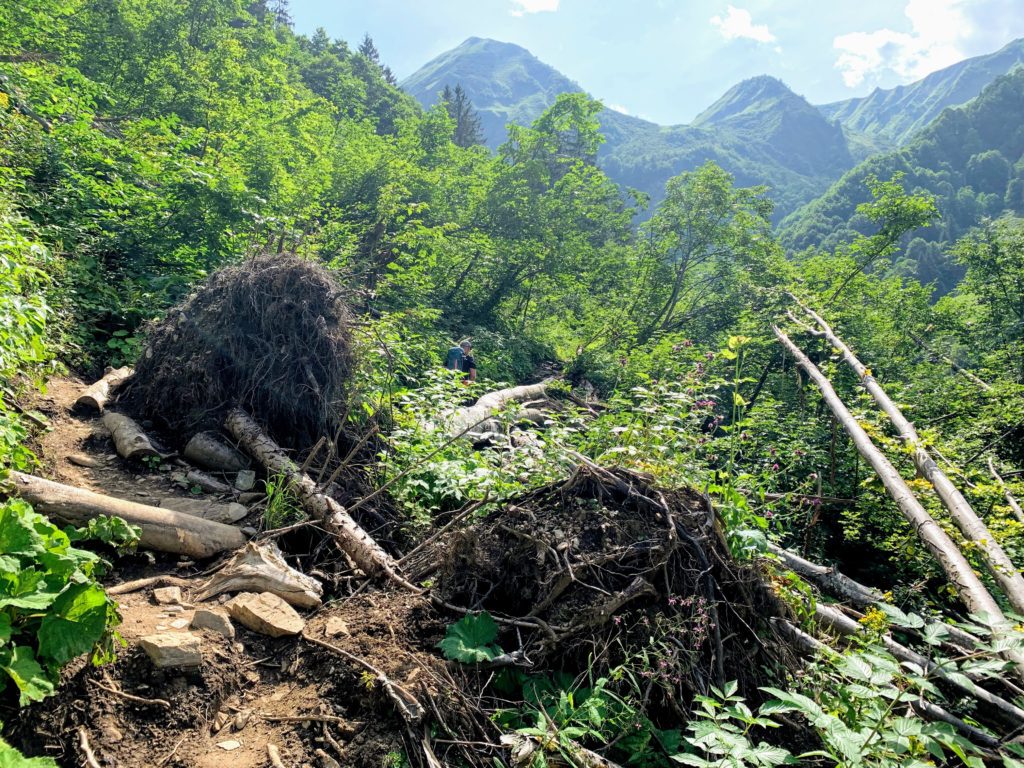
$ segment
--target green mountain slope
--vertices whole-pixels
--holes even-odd
[[[661,199],[666,180],[712,159],[734,174],[741,185],[766,184],[771,186],[779,217],[818,195],[863,155],[852,156],[843,131],[824,118],[821,113],[775,78],[759,77],[736,85],[693,124],[666,127],[606,109],[599,115],[606,141],[600,152],[601,164],[616,183],[644,191],[656,202]],[[402,88],[426,106],[434,104],[445,85],[462,84],[480,115],[487,142],[493,149],[504,141],[506,122],[529,124],[561,93],[582,91],[580,86],[517,45],[472,37],[458,47],[438,57],[401,83]]]
[[[1006,210],[1024,214],[1024,68],[1020,68],[998,78],[965,106],[946,110],[903,148],[870,158],[843,176],[825,195],[787,217],[779,228],[783,244],[794,251],[814,246],[831,249],[870,229],[868,222],[856,214],[856,206],[869,198],[864,182],[871,174],[884,179],[899,171],[905,174],[906,188],[936,195],[941,219],[910,241],[901,269],[926,282],[936,280],[940,291],[951,288],[957,274],[942,254],[943,248],[987,217],[999,216]]]
[[[1016,66],[1024,64],[1024,38],[1010,43],[995,53],[968,59],[931,74],[919,81],[892,89],[877,89],[867,97],[851,99],[819,106],[820,111],[829,119],[839,121],[844,127],[900,145],[912,138],[915,133],[929,124],[947,107],[963,105],[975,97],[998,76],[1008,73]]]

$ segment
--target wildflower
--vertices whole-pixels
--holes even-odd
[[[771,468],[772,468],[773,471],[777,471],[781,468],[780,467],[778,463],[773,463]]]

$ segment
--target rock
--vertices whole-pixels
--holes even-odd
[[[237,490],[244,492],[250,491],[254,487],[256,480],[256,474],[254,470],[241,470],[235,475],[234,486]]]
[[[70,463],[80,467],[89,468],[97,468],[103,466],[103,462],[97,458],[84,454],[76,453],[74,454],[69,454],[66,458]]]
[[[246,493],[240,493],[238,499],[239,502],[245,505],[250,505],[262,501],[266,495],[261,492],[248,492]]]
[[[170,622],[170,626],[174,629],[184,629],[188,627],[190,623],[190,620],[186,618],[180,618]]]
[[[240,741],[236,740],[229,740],[217,743],[216,746],[222,749],[227,751],[231,751],[239,748],[243,745]]]
[[[159,503],[160,507],[192,515],[220,523],[230,524],[242,519],[248,514],[248,508],[238,503],[223,503],[202,499],[193,499],[173,497],[161,499]]]
[[[258,532],[256,528],[249,526],[241,527],[241,531],[246,535],[250,537],[255,536]]]
[[[140,638],[140,644],[155,666],[160,669],[169,668],[195,668],[201,666],[202,662],[201,646],[199,638],[190,633],[173,632],[150,635]]]
[[[235,629],[227,614],[223,611],[205,608],[200,608],[196,610],[191,623],[191,627],[195,629],[207,629],[218,633],[230,639],[234,639],[235,635]]]
[[[167,615],[175,614],[179,613],[183,613],[185,610],[184,606],[180,605],[167,605],[164,609],[164,614]]]
[[[155,602],[160,605],[179,606],[183,603],[183,599],[180,587],[175,586],[157,588],[153,590],[153,597]]]
[[[273,637],[300,634],[306,623],[293,608],[281,598],[269,592],[258,593],[240,593],[227,604],[231,616],[250,630]]]
[[[325,632],[328,637],[334,637],[340,635],[348,637],[352,636],[346,622],[337,617],[331,617],[326,620]]]

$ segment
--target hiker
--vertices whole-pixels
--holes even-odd
[[[463,371],[463,384],[475,381],[476,377],[476,368],[475,361],[472,355],[472,343],[467,339],[460,342],[460,344],[451,348],[446,355],[445,367],[450,370]]]

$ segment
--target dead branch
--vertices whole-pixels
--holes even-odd
[[[141,704],[151,706],[156,706],[169,710],[171,707],[171,703],[163,699],[158,699],[146,698],[131,694],[117,688],[108,686],[94,679],[89,679],[89,683],[107,692],[130,701]]]
[[[472,406],[451,410],[442,414],[439,420],[445,427],[450,437],[470,433],[472,428],[488,420],[507,404],[513,402],[524,402],[543,397],[551,380],[547,380],[536,384],[519,386],[490,392],[480,397]]]
[[[992,388],[989,384],[982,380],[972,372],[964,368],[957,363],[952,358],[933,348],[920,337],[913,333],[908,332],[909,337],[928,353],[942,360],[946,363],[955,371],[976,385],[983,391],[990,392]]]
[[[140,591],[149,587],[168,586],[190,587],[194,585],[190,580],[183,578],[166,575],[159,575],[122,583],[106,589],[107,595],[122,595]]]
[[[338,542],[340,547],[358,566],[371,575],[381,575],[411,591],[420,592],[399,573],[397,563],[353,520],[348,511],[332,498],[319,490],[313,480],[300,471],[298,467],[252,418],[240,410],[234,409],[229,413],[225,423],[228,430],[243,448],[272,473],[284,475],[308,513],[321,522]]]
[[[424,719],[425,711],[414,695],[399,684],[393,681],[378,668],[361,658],[352,654],[333,644],[314,638],[304,631],[301,636],[307,641],[326,649],[359,666],[374,676],[393,703],[407,725],[411,727],[419,725]]]
[[[837,335],[823,318],[793,297],[820,330],[814,333],[825,338],[842,356],[848,367],[856,373],[860,382],[896,428],[900,441],[912,451],[913,462],[920,475],[929,480],[941,502],[965,537],[974,543],[989,571],[1018,613],[1024,613],[1024,579],[984,522],[959,490],[932,458],[913,425],[880,386],[869,370]]]
[[[88,734],[84,726],[79,726],[78,730],[79,742],[79,746],[87,765],[90,768],[101,768],[101,767],[92,749],[88,738]]]
[[[825,593],[849,601],[858,606],[867,606],[882,600],[882,596],[876,590],[856,582],[834,569],[819,565],[807,560],[770,542],[767,549],[779,559],[783,565],[819,587]]]

